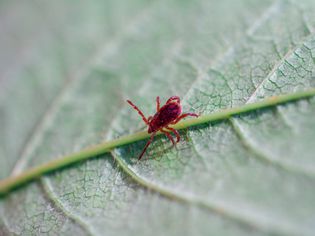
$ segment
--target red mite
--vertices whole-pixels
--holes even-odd
[[[145,123],[148,127],[148,133],[152,133],[151,137],[145,146],[138,159],[140,160],[148,147],[153,140],[155,134],[159,131],[163,133],[167,136],[174,146],[175,142],[173,138],[169,132],[173,132],[177,138],[176,143],[180,142],[180,136],[177,130],[168,126],[175,124],[185,117],[190,116],[198,117],[198,115],[194,113],[185,113],[181,114],[182,112],[182,108],[180,102],[180,98],[177,96],[173,96],[168,99],[165,105],[160,108],[160,100],[159,95],[156,99],[156,112],[154,116],[150,116],[146,118],[140,109],[129,100],[126,101],[139,113]]]

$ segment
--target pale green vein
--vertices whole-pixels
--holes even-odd
[[[67,155],[61,158],[58,158],[25,171],[18,175],[9,177],[0,181],[0,197],[8,193],[14,189],[45,174],[47,174],[62,168],[84,160],[86,160],[111,151],[113,149],[128,144],[148,138],[151,135],[146,131],[143,131],[121,137],[116,139],[92,146],[75,153]],[[308,90],[271,97],[255,103],[251,103],[238,107],[227,109],[210,114],[204,114],[197,118],[183,121],[173,126],[174,128],[179,130],[216,121],[222,121],[241,114],[269,107],[310,97],[315,96],[315,88],[313,88]],[[160,135],[161,133],[156,134]]]
[[[48,198],[49,198],[49,200],[53,202],[54,206],[58,208],[61,212],[71,220],[79,225],[85,231],[87,235],[92,236],[97,234],[95,232],[94,234],[92,230],[90,227],[85,221],[74,215],[66,208],[58,198],[54,192],[50,183],[49,179],[43,178],[41,181],[43,190]]]
[[[18,234],[15,233],[9,228],[7,223],[4,218],[4,213],[0,212],[0,217],[1,215],[0,222],[0,235],[13,235],[11,236],[15,235],[14,236]]]
[[[296,231],[294,227],[292,229],[291,225],[287,224],[281,226],[272,224],[267,224],[262,223],[247,215],[243,215],[228,207],[223,204],[220,204],[214,200],[212,201],[206,201],[202,199],[190,194],[186,194],[178,193],[175,191],[164,186],[160,186],[156,184],[151,181],[139,176],[133,170],[129,168],[128,164],[113,152],[111,152],[115,160],[120,168],[129,176],[136,182],[142,186],[147,188],[153,191],[158,193],[167,198],[175,201],[196,206],[210,211],[243,225],[251,229],[258,229],[262,231],[270,233],[274,233],[278,235],[289,235],[295,231]]]
[[[232,118],[229,120],[233,128],[245,147],[250,151],[258,158],[262,161],[272,164],[285,170],[312,177],[315,175],[315,172],[302,167],[297,166],[294,164],[288,163],[284,161],[279,159],[271,158],[266,154],[262,151],[258,150],[248,139],[245,135],[242,129],[242,125],[236,119]],[[297,49],[302,47],[307,39],[314,37],[314,32],[310,32],[310,34],[304,37],[300,44],[296,45],[295,47],[288,50],[284,57],[275,64],[272,69],[264,79],[260,83],[256,88],[248,99],[247,98],[246,104],[250,103],[256,98],[259,91],[265,83],[267,81],[273,82],[270,79],[276,72],[280,66],[284,63],[288,63],[288,59],[295,53]],[[278,84],[273,84],[276,86]]]
[[[278,167],[286,171],[293,172],[291,173],[301,174],[309,177],[313,177],[315,176],[315,172],[302,167],[296,166],[295,164],[291,164],[286,162],[282,160],[278,160],[274,158],[271,158],[266,154],[262,151],[257,149],[248,139],[244,134],[244,132],[241,128],[241,127],[238,123],[237,124],[235,119],[229,119],[230,122],[236,134],[241,141],[245,148],[255,155],[255,157],[264,162]]]

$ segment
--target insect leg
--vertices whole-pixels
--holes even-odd
[[[177,144],[180,140],[180,135],[176,129],[168,127],[167,125],[166,128],[170,130],[175,134],[177,139],[176,142]]]
[[[176,124],[177,123],[182,119],[188,116],[198,117],[200,115],[193,113],[185,113],[181,115],[176,119],[176,120],[171,123],[172,124]]]
[[[159,111],[160,109],[160,98],[158,95],[156,98],[156,110]]]
[[[172,142],[173,146],[175,145],[175,142],[173,138],[168,131],[161,129],[160,131],[166,135],[171,142]]]
[[[153,132],[150,138],[145,146],[138,159],[139,161],[141,159],[145,152],[148,147],[153,140],[153,139],[155,135],[155,131],[154,134]]]
[[[148,121],[140,109],[129,100],[126,101],[138,112],[138,113],[142,118],[144,122],[148,125],[149,125],[149,122]]]

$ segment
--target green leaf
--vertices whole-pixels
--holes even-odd
[[[67,1],[33,2],[2,1],[0,11],[1,22],[0,87],[0,179],[95,144],[143,129],[143,120],[124,102],[128,97],[148,115],[154,113],[156,96],[160,95],[163,101],[175,94],[181,96],[185,110],[208,114],[225,108],[236,107],[275,95],[300,91],[315,87],[315,50],[315,1],[207,1],[98,1],[94,0],[71,3]],[[0,200],[0,234],[34,235],[38,234],[67,235],[188,235],[312,235],[315,229],[315,206],[313,202],[315,195],[314,125],[315,99],[311,98],[288,104],[254,112],[224,121],[201,126],[182,132],[182,140],[174,150],[165,137],[157,137],[148,150],[145,160],[138,162],[137,158],[146,142],[142,141],[117,149],[113,152],[59,171],[26,186]]]

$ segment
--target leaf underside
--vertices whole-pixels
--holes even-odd
[[[161,96],[163,102],[172,95],[181,96],[184,110],[207,114],[221,109],[238,106],[275,95],[293,92],[315,87],[315,4],[314,0],[294,1],[261,1],[255,0],[225,1],[161,1],[99,1],[95,0],[72,3],[68,1],[0,1],[0,179],[63,155],[80,150],[87,146],[140,130],[145,125],[137,114],[124,101],[129,98],[148,115],[155,113],[155,96]],[[166,137],[156,137],[142,162],[136,161],[146,141],[125,146],[110,153],[57,172],[24,187],[0,200],[0,235],[40,235],[147,235],[153,232],[159,235],[312,235],[315,230],[315,161],[313,156],[315,133],[315,99],[311,98],[188,130],[181,132],[182,140],[174,150]]]

